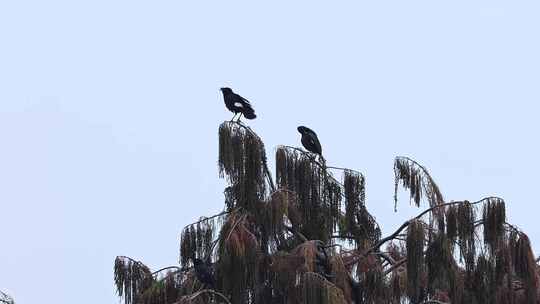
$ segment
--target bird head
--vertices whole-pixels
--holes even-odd
[[[231,89],[227,87],[223,87],[219,89],[221,90],[223,94],[229,94],[233,93],[232,89]]]
[[[304,134],[307,130],[307,128],[303,126],[299,126],[297,129],[299,133]]]

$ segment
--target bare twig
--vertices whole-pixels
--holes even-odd
[[[229,232],[227,237],[224,239],[223,243],[226,243],[232,234],[237,225],[242,221],[243,221],[246,216],[246,214],[242,214],[239,219],[235,222],[233,224]]]
[[[396,269],[400,267],[407,262],[407,259],[405,258],[397,262],[384,272],[383,276],[385,276],[390,273]]]
[[[184,227],[184,229],[189,226],[191,226],[199,223],[205,221],[221,216],[227,214],[231,213],[236,211],[238,209],[234,209],[232,210],[224,211],[218,214],[208,217],[203,217],[199,220],[195,222],[189,224]]]
[[[381,256],[384,259],[391,265],[397,264],[396,263],[396,262],[391,256],[386,253],[382,252],[374,252],[373,254]]]
[[[152,271],[152,275],[156,275],[161,272],[167,270],[171,269],[175,269],[176,270],[175,272],[183,271],[181,270],[183,269],[177,266],[167,266],[169,267],[165,267],[153,272]]]

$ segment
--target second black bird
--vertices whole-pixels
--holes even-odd
[[[204,286],[206,288],[214,289],[215,287],[215,280],[212,273],[211,268],[203,261],[201,259],[195,258],[193,261],[195,272],[197,278]]]
[[[317,136],[315,132],[312,130],[304,126],[300,126],[296,129],[302,134],[301,141],[302,145],[309,151],[318,155],[322,156],[322,148]]]
[[[238,121],[243,114],[247,119],[256,119],[256,114],[249,101],[241,96],[235,93],[228,87],[221,88],[224,99],[225,104],[228,109],[235,114],[232,119],[240,112],[240,116],[238,119]]]

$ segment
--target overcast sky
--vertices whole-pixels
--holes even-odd
[[[143,261],[153,269],[177,263],[181,227],[204,215],[218,213],[223,207],[223,181],[217,177],[217,125],[233,116],[225,109],[218,87],[229,86],[252,101],[259,118],[248,123],[264,140],[271,161],[277,144],[300,145],[296,125],[305,124],[318,133],[329,164],[361,170],[367,177],[367,205],[388,234],[419,210],[408,206],[407,194],[402,192],[398,213],[393,212],[393,159],[397,154],[413,157],[429,169],[448,200],[476,200],[491,194],[506,198],[509,219],[530,234],[536,253],[540,252],[538,181],[540,74],[540,1],[324,1],[271,1],[266,4],[230,1],[116,1],[17,1],[0,1],[0,289],[12,295],[18,303],[119,303],[113,287],[113,261],[116,255],[127,255]]]

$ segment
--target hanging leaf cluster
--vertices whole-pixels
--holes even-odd
[[[338,288],[330,282],[323,277],[316,273],[310,272],[306,272],[303,276],[303,304],[345,304],[347,303],[344,298],[342,290]]]
[[[189,225],[184,228],[181,234],[180,245],[180,263],[183,265],[188,265],[192,259],[198,258],[205,261],[211,258],[211,253],[212,253],[215,230],[215,225],[214,220],[203,218],[195,224]]]
[[[381,232],[376,221],[373,217],[367,210],[365,203],[365,178],[360,174],[351,170],[346,170],[344,173],[344,183],[343,181],[345,198],[345,227],[341,230],[342,235],[350,237],[355,241],[357,247],[365,247],[376,242],[381,237]]]
[[[425,168],[410,158],[404,157],[396,157],[394,164],[395,186],[395,192],[394,196],[395,200],[395,204],[397,204],[397,196],[398,186],[400,182],[404,188],[409,190],[411,200],[419,208],[422,197],[425,197],[431,207],[441,204],[445,201],[439,188]],[[439,214],[438,210],[435,210],[435,214]]]
[[[141,294],[140,299],[137,303],[148,304],[155,304],[170,303],[176,301],[180,297],[181,293],[181,288],[183,281],[182,273],[178,272],[167,272],[163,278],[155,279],[153,281],[149,288],[145,289]]]
[[[328,241],[337,228],[342,218],[342,197],[343,189],[331,174],[325,170],[324,165],[316,161],[314,157],[311,153],[304,152],[294,148],[279,146],[276,152],[276,174],[277,184],[279,188],[286,189],[296,194],[300,221],[293,223],[294,227],[308,238],[320,240],[324,242]]]
[[[261,253],[258,239],[252,232],[251,222],[246,213],[232,213],[228,217],[220,232],[218,253],[219,257],[219,263],[217,266],[218,284],[221,290],[230,296],[233,303],[246,303],[254,294],[259,281],[259,269]]]
[[[227,207],[229,210],[237,206],[252,210],[257,208],[256,203],[264,199],[267,189],[265,168],[267,167],[265,149],[262,140],[250,129],[240,124],[232,122],[224,122],[219,129],[219,175],[226,178],[230,186],[226,190],[226,196]]]
[[[492,251],[496,251],[501,244],[503,240],[504,235],[505,231],[506,216],[505,211],[505,204],[503,200],[499,198],[489,198],[483,207],[483,227],[484,239],[485,243],[489,246]]]
[[[142,263],[126,257],[117,257],[115,261],[114,270],[114,279],[119,297],[123,297],[125,304],[134,304],[139,303],[139,298],[143,291],[144,291],[151,287],[153,280],[152,274],[148,267]]]

